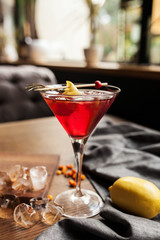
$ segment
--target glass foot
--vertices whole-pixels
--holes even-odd
[[[100,197],[95,192],[88,190],[83,189],[81,190],[82,194],[82,196],[76,196],[76,190],[74,189],[75,190],[70,190],[63,192],[56,196],[55,202],[58,204],[62,205],[64,208],[64,216],[72,218],[86,218],[94,216],[98,214],[103,205],[103,203]]]

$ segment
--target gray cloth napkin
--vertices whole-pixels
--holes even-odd
[[[86,148],[83,164],[83,168],[86,172],[91,182],[95,188],[101,196],[104,201],[108,194],[107,189],[114,181],[120,177],[127,176],[131,176],[140,177],[153,182],[155,184],[160,188],[160,132],[135,125],[136,124],[124,124],[112,125],[106,121],[101,123],[90,139],[87,145],[87,150]]]
[[[99,218],[95,219],[65,219],[57,223],[43,232],[36,240],[51,239],[59,240],[86,239],[99,240],[103,239],[110,240],[160,240],[160,214],[151,220],[125,213],[114,207],[110,198],[108,190],[108,186],[112,185],[114,181],[120,177],[127,176],[134,176],[143,178],[153,182],[155,184],[160,188],[160,132],[142,127],[132,124],[124,124],[114,125],[107,121],[103,121],[97,128],[88,142],[84,158],[83,169],[92,183],[96,190],[105,202],[103,209],[101,210]]]

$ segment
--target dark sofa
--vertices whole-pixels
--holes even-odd
[[[4,122],[13,121],[43,117],[52,115],[51,111],[46,104],[42,98],[39,92],[30,91],[30,92],[26,91],[25,88],[26,85],[32,83],[53,84],[57,82],[54,74],[48,68],[32,66],[28,65],[24,66],[0,66],[0,122]]]

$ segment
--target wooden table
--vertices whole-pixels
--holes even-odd
[[[44,118],[38,119],[21,121],[17,122],[4,123],[0,124],[0,152],[18,153],[41,154],[58,154],[60,157],[60,164],[66,165],[67,164],[73,164],[74,158],[73,152],[69,137],[64,130],[55,117]],[[16,225],[14,221],[8,220],[0,219],[0,240],[19,240],[25,239],[32,240],[38,235],[45,229],[50,227],[41,223],[37,224],[29,229],[25,229]],[[54,175],[52,183],[49,192],[54,197],[61,192],[70,188],[67,179],[62,175]],[[82,187],[93,190],[92,186],[86,178],[82,183]]]

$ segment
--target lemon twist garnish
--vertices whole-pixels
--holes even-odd
[[[79,95],[80,94],[78,90],[75,85],[71,82],[70,81],[66,81],[67,88],[65,90],[63,94],[68,95]]]

